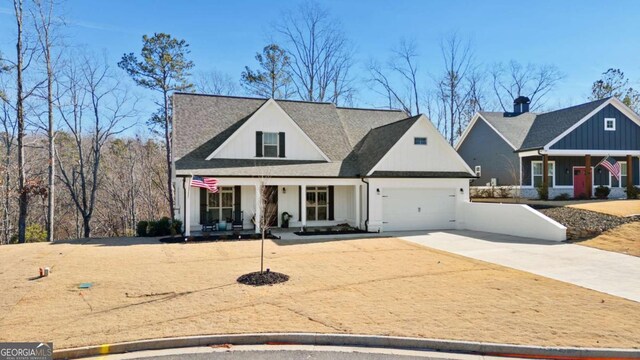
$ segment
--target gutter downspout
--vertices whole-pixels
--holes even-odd
[[[369,182],[365,181],[364,178],[361,178],[361,181],[367,185],[367,192],[366,190],[367,196],[366,216],[365,225],[365,231],[368,232],[369,214],[369,208],[370,204],[369,197]]]

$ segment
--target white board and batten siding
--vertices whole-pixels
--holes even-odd
[[[285,132],[285,159],[290,160],[325,160],[323,154],[290,117],[273,100],[266,103],[250,118],[212,154],[211,158],[240,159],[270,159],[268,158],[256,158],[256,132],[270,132],[274,133]]]
[[[374,231],[396,231],[419,230],[454,229],[458,228],[457,219],[461,203],[468,200],[469,180],[464,178],[421,178],[371,178],[369,189],[370,209],[369,230]],[[425,116],[421,116],[406,132],[373,169],[371,173],[378,171],[452,172],[471,172],[471,170]],[[413,140],[417,137],[427,138],[427,145],[416,145]]]

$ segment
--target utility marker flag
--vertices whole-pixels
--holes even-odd
[[[206,189],[210,192],[214,193],[218,192],[218,188],[217,186],[218,180],[214,178],[209,178],[198,176],[193,176],[191,182],[191,186],[193,187],[197,187]]]
[[[604,167],[619,181],[620,181],[621,175],[621,168],[620,163],[619,163],[614,159],[608,156],[607,156],[599,163],[596,166],[600,165]]]

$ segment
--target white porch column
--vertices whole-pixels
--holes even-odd
[[[260,184],[256,184],[255,189],[255,233],[261,233],[261,229],[262,203],[262,195],[261,186]]]
[[[354,185],[354,190],[355,220],[355,226],[359,228],[360,228],[360,185]]]
[[[190,203],[191,205],[190,196],[190,191],[191,177],[184,177],[183,180],[184,195],[182,203],[183,210],[182,212],[183,216],[184,236],[190,236]]]
[[[306,185],[301,185],[300,197],[299,202],[300,200],[300,206],[301,212],[300,216],[302,224],[302,227],[306,227]]]

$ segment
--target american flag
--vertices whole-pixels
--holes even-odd
[[[214,178],[209,178],[198,176],[193,176],[191,182],[191,186],[193,187],[197,187],[206,189],[210,192],[214,193],[218,192],[218,188],[217,186],[218,180]]]
[[[619,181],[620,181],[621,175],[621,167],[619,163],[614,159],[608,156],[607,156],[598,164],[604,167]]]

